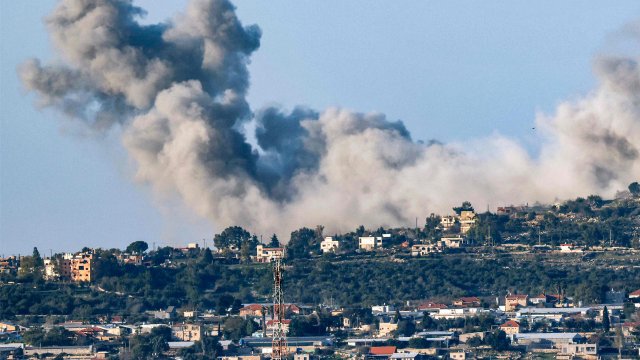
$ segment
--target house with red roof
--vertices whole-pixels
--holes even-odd
[[[390,358],[396,351],[396,346],[372,346],[369,351],[367,358],[374,358],[378,359],[383,358]]]
[[[418,306],[417,310],[420,311],[425,311],[431,313],[431,312],[435,313],[439,312],[440,309],[446,309],[447,305],[441,303],[427,302],[428,303],[423,303]]]
[[[628,295],[629,299],[640,299],[640,289],[637,290],[632,292]]]
[[[453,305],[459,307],[479,307],[481,304],[481,300],[477,297],[461,297],[453,302]]]
[[[499,329],[503,331],[508,335],[516,334],[520,333],[520,325],[517,321],[511,320],[510,320],[499,326],[501,327]]]

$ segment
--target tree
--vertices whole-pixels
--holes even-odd
[[[125,251],[128,253],[137,254],[141,254],[145,252],[148,248],[148,244],[146,242],[142,241],[136,241],[128,245]]]
[[[603,312],[602,319],[603,317],[602,323],[603,329],[605,333],[609,333],[610,329],[610,321],[609,312],[607,306],[605,306],[603,310]]]
[[[273,248],[277,248],[280,247],[280,243],[278,237],[277,238],[276,234],[273,234],[270,240],[269,247]]]
[[[44,267],[44,262],[37,248],[38,247],[34,247],[32,256],[34,269],[35,268],[41,268],[43,265]]]
[[[215,359],[221,354],[223,349],[218,341],[217,337],[204,336],[201,341],[197,341],[190,347],[179,350],[179,354],[183,359],[188,360],[196,360]]]
[[[421,337],[414,337],[416,338],[411,338],[408,343],[409,347],[411,348],[420,349],[429,348],[429,342],[425,339]]]
[[[292,259],[299,258],[309,258],[312,251],[319,251],[319,242],[316,241],[316,231],[308,228],[302,228],[291,233],[291,237],[286,249],[287,253],[287,257]]]
[[[457,215],[460,215],[462,211],[474,211],[474,209],[472,205],[469,201],[464,201],[461,206],[457,207],[454,207],[453,210]]]
[[[497,330],[493,332],[490,332],[486,335],[484,340],[486,344],[492,347],[492,349],[499,351],[503,351],[508,349],[510,344],[509,340],[507,337],[505,332],[501,330]]]
[[[628,187],[629,192],[630,191],[632,195],[636,196],[640,195],[640,183],[636,182],[632,182]]]
[[[241,248],[242,244],[251,240],[252,238],[250,233],[241,227],[237,226],[232,226],[225,229],[220,233],[214,236],[214,242],[215,246],[219,249],[224,249],[228,248],[232,246],[236,248]]]
[[[402,336],[411,336],[415,333],[416,327],[414,322],[409,318],[398,321],[398,326],[396,330],[396,334],[398,334]]]

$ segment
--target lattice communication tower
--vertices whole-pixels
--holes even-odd
[[[285,313],[284,296],[282,285],[282,260],[279,256],[272,260],[274,280],[273,305],[273,320],[274,328],[272,338],[272,360],[282,360],[286,358],[287,344],[286,334],[284,328]]]

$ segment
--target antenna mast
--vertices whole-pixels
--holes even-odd
[[[286,358],[287,346],[286,334],[284,330],[285,311],[284,300],[284,294],[282,288],[282,260],[279,256],[272,260],[273,266],[274,283],[273,302],[273,318],[274,328],[272,336],[272,360],[282,360]]]

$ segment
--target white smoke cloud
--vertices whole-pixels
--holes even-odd
[[[177,194],[188,207],[217,226],[240,225],[262,234],[284,234],[299,227],[323,224],[331,231],[349,230],[357,226],[406,225],[432,212],[444,212],[466,199],[478,205],[517,202],[549,201],[589,194],[611,195],[640,177],[640,70],[637,57],[602,57],[594,64],[599,84],[593,92],[579,100],[562,103],[553,115],[537,117],[537,127],[543,131],[544,140],[539,157],[532,157],[518,142],[500,135],[459,144],[415,143],[402,123],[388,121],[383,114],[365,114],[333,108],[319,112],[299,107],[288,114],[277,108],[262,109],[255,115],[257,150],[251,146],[239,128],[253,116],[245,98],[249,83],[248,56],[259,47],[260,31],[256,26],[243,27],[236,17],[233,6],[227,0],[196,0],[170,23],[148,26],[138,25],[136,18],[142,11],[124,0],[64,0],[46,21],[55,44],[66,64],[42,66],[38,60],[27,60],[19,72],[26,87],[40,94],[40,105],[54,107],[102,132],[119,123],[124,145],[137,168],[136,178],[162,194]]]

